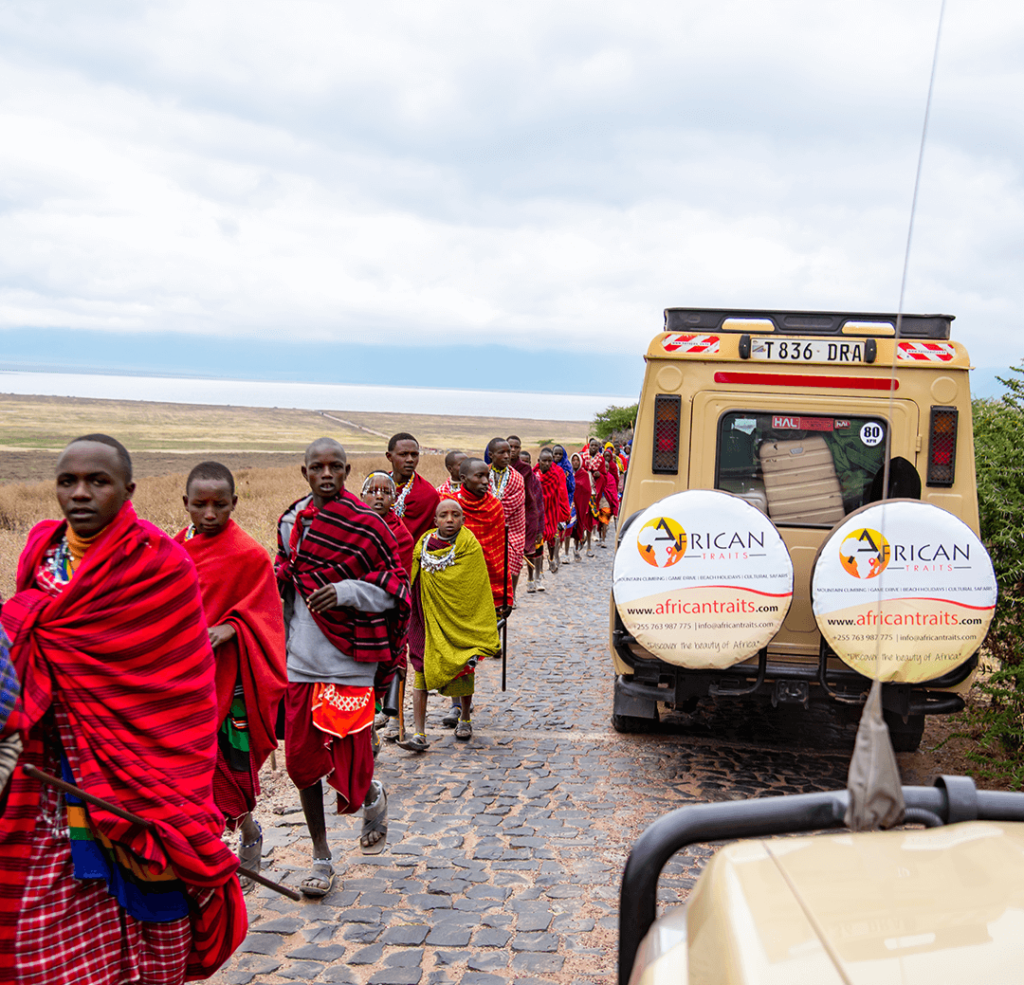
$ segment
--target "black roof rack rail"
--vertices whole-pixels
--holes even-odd
[[[665,331],[682,332],[686,331],[752,333],[751,321],[770,321],[778,334],[807,336],[812,335],[832,336],[861,334],[854,325],[846,334],[842,329],[849,323],[875,323],[888,324],[895,328],[897,317],[895,313],[787,311],[783,310],[745,309],[669,308],[664,311]],[[955,316],[944,314],[904,314],[901,319],[900,338],[949,340],[951,324]],[[729,325],[730,320],[747,324]],[[866,330],[862,334],[869,335],[876,334]]]

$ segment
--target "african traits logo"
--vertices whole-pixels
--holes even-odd
[[[890,544],[879,531],[868,528],[861,528],[850,533],[840,546],[840,558],[843,568],[852,576],[859,579],[869,579],[879,576],[888,564],[891,556]]]
[[[637,548],[641,556],[648,564],[661,568],[672,566],[682,558],[687,549],[687,534],[678,522],[669,517],[658,517],[650,520],[639,530]]]

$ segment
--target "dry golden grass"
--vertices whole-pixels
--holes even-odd
[[[0,394],[0,449],[59,450],[80,434],[95,432],[112,434],[132,451],[195,452],[235,451],[300,452],[317,437],[330,434],[352,451],[383,452],[388,436],[404,430],[416,435],[424,449],[458,448],[479,454],[492,436],[517,433],[528,447],[550,439],[580,445],[589,429],[586,422],[392,413],[240,407]],[[495,395],[494,404],[500,404],[500,395]]]
[[[308,492],[297,461],[293,467],[237,470],[235,476],[239,503],[234,515],[237,522],[272,553],[276,550],[276,522],[285,507]],[[14,592],[17,561],[31,527],[41,519],[60,517],[53,481],[35,483],[12,483],[0,485],[0,595],[8,597]],[[172,535],[185,526],[188,518],[181,503],[187,471],[156,477],[139,479],[133,501],[138,514]],[[364,477],[372,470],[389,468],[384,455],[352,454],[352,472],[346,486],[358,494]],[[435,486],[445,478],[443,462],[437,455],[421,458],[420,473]]]

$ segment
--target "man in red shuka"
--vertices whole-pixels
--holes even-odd
[[[174,983],[210,976],[243,941],[247,920],[234,857],[220,839],[224,821],[212,794],[218,724],[214,661],[194,566],[180,546],[134,513],[131,458],[119,441],[93,433],[68,444],[57,463],[57,498],[65,519],[44,521],[34,527],[19,561],[16,594],[4,604],[0,620],[12,643],[12,656],[24,690],[5,731],[19,731],[25,745],[21,761],[64,777],[76,786],[152,823],[144,828],[64,794],[16,769],[0,800],[0,981],[86,985]]]
[[[398,517],[403,519],[415,543],[429,529],[434,526],[434,516],[440,497],[436,489],[416,472],[420,455],[419,442],[410,434],[401,432],[392,436],[389,441],[386,456],[392,467],[392,477],[396,485],[396,497],[393,508]]]
[[[568,521],[571,515],[564,472],[555,465],[551,448],[546,447],[540,450],[537,465],[534,470],[542,487],[545,513],[544,541],[548,546],[550,562],[550,569],[554,574],[558,569],[558,557],[560,545],[560,531]]]
[[[268,552],[230,518],[237,501],[233,473],[219,462],[204,462],[192,469],[188,477],[183,502],[192,523],[173,538],[184,547],[196,566],[216,667],[216,682],[219,720],[217,765],[214,777],[214,799],[231,830],[239,829],[241,865],[258,873],[262,856],[262,831],[252,816],[259,790],[259,769],[277,744],[275,734],[277,710],[287,684],[285,661],[285,630],[273,567]],[[250,891],[252,880],[242,876],[243,890]]]

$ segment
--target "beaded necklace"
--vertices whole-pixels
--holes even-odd
[[[74,573],[71,564],[72,558],[70,548],[66,537],[61,540],[51,555],[44,563],[55,585],[62,586],[69,583]]]
[[[406,499],[415,481],[416,477],[415,472],[403,487],[392,507],[399,518],[404,517]]]
[[[492,493],[500,500],[504,495],[507,490],[510,479],[510,469],[506,467],[503,471],[499,472],[492,467],[489,474],[489,482]]]
[[[426,550],[425,544],[422,551],[420,560],[422,570],[427,573],[434,573],[442,571],[451,566],[455,563],[455,557],[456,545],[453,539],[450,548],[443,553],[437,554],[432,554]]]

